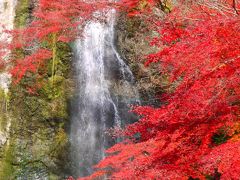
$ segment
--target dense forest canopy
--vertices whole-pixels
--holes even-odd
[[[138,17],[144,22],[150,31],[154,32],[155,37],[148,38],[150,46],[157,48],[158,52],[146,55],[145,67],[158,69],[160,73],[166,80],[162,88],[164,92],[158,96],[163,104],[159,107],[143,106],[134,107],[132,111],[139,115],[139,121],[128,126],[124,129],[116,129],[114,133],[121,136],[124,140],[107,150],[108,156],[95,166],[97,172],[85,179],[95,179],[106,176],[112,179],[239,179],[240,171],[240,91],[240,22],[239,18],[240,4],[237,0],[198,0],[194,1],[188,0],[173,1],[169,0],[124,0],[119,2],[66,0],[40,0],[32,15],[32,20],[26,28],[20,28],[8,32],[13,39],[9,44],[1,41],[0,46],[1,68],[5,68],[11,73],[14,83],[18,83],[28,73],[37,73],[36,84],[28,88],[30,93],[34,93],[39,81],[45,72],[40,69],[50,60],[52,63],[52,72],[51,77],[53,82],[56,69],[56,42],[69,42],[77,37],[81,37],[80,33],[82,28],[90,19],[96,18],[93,14],[97,11],[103,11],[108,8],[115,8],[121,13],[127,13],[129,18]],[[6,48],[12,52],[6,62]]]

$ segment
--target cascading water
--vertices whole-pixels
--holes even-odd
[[[106,148],[114,144],[114,140],[106,135],[106,130],[112,127],[123,126],[127,123],[134,120],[134,115],[128,112],[130,104],[138,103],[138,94],[133,85],[133,76],[128,67],[120,57],[117,52],[114,46],[114,24],[115,10],[109,10],[105,22],[90,21],[85,28],[83,40],[77,40],[75,44],[75,51],[76,67],[78,83],[78,96],[73,104],[71,123],[71,131],[70,135],[71,139],[71,155],[73,164],[71,169],[73,170],[72,174],[77,177],[89,175],[93,171],[91,167],[104,157],[104,152]]]

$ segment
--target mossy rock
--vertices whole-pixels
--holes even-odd
[[[15,19],[14,25],[15,23],[15,27],[21,28],[25,27],[26,23],[27,25],[27,21],[30,17],[30,16],[32,9],[30,6],[30,0],[19,0],[17,3]]]
[[[16,147],[13,139],[11,139],[8,144],[3,147],[2,158],[0,162],[0,177],[3,179],[11,180],[15,179],[15,174],[14,176],[15,169],[13,165],[13,163],[15,160],[15,156]]]

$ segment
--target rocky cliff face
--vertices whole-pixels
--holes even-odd
[[[64,174],[67,174],[66,166],[68,149],[68,137],[66,132],[69,121],[68,107],[71,98],[73,83],[71,76],[71,49],[69,45],[64,43],[57,43],[57,55],[58,59],[55,80],[53,89],[50,82],[51,70],[51,61],[41,70],[50,72],[40,79],[36,79],[36,74],[28,74],[17,84],[11,83],[8,94],[0,91],[0,120],[1,124],[0,143],[0,177],[4,179],[60,179],[64,179]],[[31,19],[31,13],[36,4],[35,1],[27,0],[18,0],[16,7],[16,15],[14,21],[15,28],[27,26]],[[28,86],[34,86],[38,80],[42,85],[32,94],[27,91]]]
[[[152,26],[150,21],[150,25],[146,24],[148,23],[147,18],[154,18],[152,17],[146,17],[149,15],[137,16],[131,17],[124,13],[120,13],[116,26],[116,42],[117,48],[122,58],[127,62],[135,76],[136,80],[136,85],[140,94],[142,102],[142,105],[149,105],[158,107],[161,106],[161,103],[157,97],[166,91],[169,91],[169,82],[168,77],[160,73],[159,69],[162,67],[158,64],[151,64],[150,67],[145,67],[144,63],[148,54],[154,53],[160,51],[156,47],[150,46],[150,39],[159,35],[153,29],[147,28]],[[177,7],[178,2],[175,0],[165,0],[159,2],[152,10],[153,12],[151,13],[155,18],[162,19],[169,13],[170,13],[173,7]]]
[[[161,84],[164,80],[162,76],[159,73],[157,66],[148,68],[144,66],[144,63],[146,55],[157,51],[157,49],[149,45],[148,39],[155,36],[154,31],[148,29],[144,19],[137,17],[130,17],[125,14],[120,14],[116,26],[116,44],[119,52],[121,56],[128,64],[134,74],[136,81],[137,88],[140,93],[141,98],[143,105],[145,104],[149,105],[158,106],[160,102],[156,99],[156,95],[162,92]]]
[[[4,167],[7,167],[6,163],[4,159],[9,155],[5,153],[7,148],[9,147],[10,130],[11,124],[11,120],[10,115],[8,109],[9,99],[8,92],[8,88],[10,80],[10,76],[8,73],[4,72],[0,72],[0,177],[5,177],[3,176],[5,169]],[[9,30],[13,29],[14,25],[15,10],[16,4],[16,0],[4,0],[0,2],[0,24],[4,26],[0,26],[0,41],[6,42],[10,42],[11,38],[8,37],[6,33],[1,32],[3,29],[3,27]],[[5,57],[5,61],[7,61],[8,57],[11,54],[8,51]]]

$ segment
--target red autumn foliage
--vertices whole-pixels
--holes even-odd
[[[152,63],[159,63],[161,73],[168,76],[171,84],[175,87],[175,91],[164,96],[165,105],[159,108],[147,107],[137,107],[133,110],[141,117],[139,121],[127,127],[123,134],[127,138],[124,142],[117,144],[108,150],[109,156],[97,165],[98,171],[88,178],[92,179],[106,174],[111,179],[185,179],[196,177],[203,179],[207,175],[216,176],[216,171],[221,174],[221,179],[238,179],[240,172],[239,165],[239,124],[240,70],[240,37],[239,4],[233,0],[210,1],[205,0],[188,3],[188,9],[181,5],[165,18],[154,23],[160,25],[155,28],[159,35],[150,43],[161,49],[158,53],[148,55],[146,66]],[[39,66],[51,57],[51,51],[41,46],[41,43],[52,41],[51,34],[57,34],[57,41],[71,41],[77,34],[80,26],[92,17],[92,12],[105,7],[105,3],[88,2],[76,0],[40,0],[39,5],[33,14],[34,18],[28,28],[12,31],[13,41],[9,46],[10,50],[15,51],[22,49],[26,51],[20,60],[13,57],[14,61],[11,72],[18,82],[27,72],[36,72]],[[144,1],[128,0],[119,3],[131,15],[143,13],[139,5]],[[222,128],[228,139],[219,146],[212,139]],[[146,1],[148,10],[155,5],[155,1]],[[31,94],[34,89],[28,89]]]
[[[49,1],[44,0],[40,0],[38,7],[33,14],[36,19],[32,22],[28,30],[36,33],[34,36],[40,40],[46,38],[51,34],[55,33],[59,35],[58,41],[66,41],[68,42],[74,38],[76,38],[76,34],[80,31],[81,26],[85,23],[91,18],[93,13],[98,9],[104,8],[106,4],[104,2],[98,3],[94,2],[88,2],[76,0],[47,0]],[[38,29],[38,31],[35,30]]]
[[[82,27],[92,18],[94,18],[93,13],[97,10],[103,9],[107,6],[107,2],[103,1],[99,2],[93,1],[89,2],[76,0],[40,0],[37,7],[34,10],[32,14],[32,22],[28,24],[26,28],[22,28],[7,32],[14,38],[8,46],[8,49],[13,52],[17,52],[21,51],[23,56],[19,58],[19,53],[11,58],[12,62],[12,67],[10,71],[16,81],[14,82],[19,82],[22,78],[27,72],[37,72],[40,63],[47,64],[45,60],[49,60],[53,54],[49,51],[52,51],[52,46],[58,42],[69,42],[80,36]]]
[[[159,34],[152,43],[160,49],[157,53],[148,55],[145,66],[154,63],[159,63],[161,73],[169,77],[169,82],[175,88],[174,92],[164,94],[165,105],[159,108],[147,107],[136,107],[133,111],[140,116],[140,120],[125,129],[123,135],[127,139],[123,142],[118,144],[107,150],[108,156],[96,166],[97,171],[95,175],[103,173],[111,179],[180,179],[198,178],[203,179],[207,176],[224,179],[238,179],[240,173],[239,162],[240,158],[239,139],[240,93],[240,24],[237,6],[233,7],[233,1],[228,1],[213,3],[216,1],[204,1],[204,4],[196,3],[188,4],[188,9],[184,10],[184,5],[169,14],[166,18],[154,23],[160,25],[156,29]],[[218,133],[222,129],[224,138],[219,145],[213,140]],[[225,7],[219,11],[220,5]],[[94,179],[90,177],[86,179]]]
[[[45,61],[51,57],[51,51],[44,49],[39,49],[32,53],[32,54],[27,56],[23,59],[19,59],[15,60],[15,64],[17,64],[11,68],[10,72],[11,74],[14,78],[15,82],[19,82],[27,72],[29,72],[36,73],[38,69],[41,65],[46,63]]]

